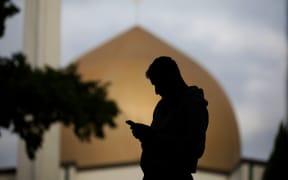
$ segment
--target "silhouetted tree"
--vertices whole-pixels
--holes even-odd
[[[67,126],[72,124],[77,137],[84,141],[89,141],[92,136],[100,137],[104,137],[103,126],[108,125],[111,127],[115,127],[114,117],[120,112],[115,101],[107,99],[107,83],[103,83],[99,81],[82,81],[80,76],[77,72],[77,65],[73,64],[65,68],[54,69],[48,66],[41,68],[33,68],[27,63],[24,55],[20,53],[16,53],[10,57],[0,57],[0,128],[4,128],[12,131],[25,141],[27,153],[30,159],[34,159],[36,151],[40,148],[43,141],[43,135],[50,128],[52,124],[59,122]],[[11,7],[1,1],[1,14]],[[1,24],[4,24],[5,20],[1,19]],[[9,0],[4,1],[9,4]]]
[[[19,12],[19,10],[15,5],[14,3],[9,0],[1,0],[0,3],[0,38],[4,35],[5,29],[5,21],[7,18],[12,16]]]
[[[288,136],[287,132],[283,123],[281,123],[278,130],[278,133],[275,139],[273,150],[270,156],[263,175],[263,180],[282,179],[288,179],[287,169],[288,157]]]

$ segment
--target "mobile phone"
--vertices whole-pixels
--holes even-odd
[[[126,123],[131,126],[132,126],[136,123],[131,120],[127,120]]]

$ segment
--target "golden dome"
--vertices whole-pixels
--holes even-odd
[[[92,142],[88,144],[79,142],[73,134],[71,129],[65,128],[62,129],[62,139],[61,156],[62,162],[76,162],[80,167],[109,165],[139,161],[141,152],[140,145],[132,136],[129,127],[125,124],[125,120],[130,119],[148,124],[151,122],[153,110],[159,98],[154,92],[154,89],[150,82],[145,76],[146,70],[155,58],[162,55],[169,56],[176,60],[185,81],[190,85],[196,85],[204,89],[206,98],[209,102],[208,106],[210,119],[207,134],[207,140],[205,153],[199,162],[199,168],[217,170],[225,172],[231,172],[240,161],[240,145],[239,134],[235,117],[232,107],[227,97],[217,81],[203,68],[192,59],[167,44],[146,31],[139,27],[135,27],[97,48],[89,52],[77,60],[79,67],[79,73],[83,76],[83,80],[100,80],[104,82],[112,82],[108,89],[109,97],[117,102],[122,112],[115,120],[118,127],[114,129],[105,128],[106,138],[102,139],[93,138]]]

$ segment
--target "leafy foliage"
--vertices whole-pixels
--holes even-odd
[[[41,69],[37,68],[33,68],[27,63],[24,55],[20,53],[7,57],[0,57],[0,128],[10,129],[25,141],[27,154],[30,159],[34,159],[36,151],[40,148],[43,141],[43,135],[54,123],[59,122],[67,126],[73,125],[76,136],[84,141],[89,141],[92,136],[104,138],[103,126],[108,125],[112,128],[116,126],[113,118],[120,112],[115,102],[107,98],[107,88],[108,84],[104,84],[98,81],[82,82],[79,74],[77,74],[77,65],[73,64],[66,68],[57,70],[47,66]],[[0,38],[4,35],[5,29],[5,20],[19,12],[19,10],[11,0],[0,0]]]
[[[286,162],[287,164],[288,160],[288,153],[287,155],[288,149],[288,136],[287,131],[283,123],[281,123],[278,130],[278,133],[275,139],[273,151],[272,152],[269,159],[263,175],[263,180],[280,179],[288,179]]]
[[[7,18],[12,16],[19,12],[19,9],[9,0],[1,0],[0,3],[0,36],[1,38],[4,34],[5,30],[5,21]]]
[[[53,123],[60,122],[66,125],[73,125],[76,136],[83,140],[89,140],[92,135],[99,137],[104,137],[103,126],[107,124],[111,127],[116,127],[113,119],[119,112],[118,108],[115,102],[107,99],[107,84],[103,84],[99,82],[82,82],[80,75],[76,73],[77,65],[74,64],[64,69],[55,70],[47,66],[41,69],[33,68],[25,61],[25,57],[21,54],[15,54],[10,58],[0,57],[0,127],[7,128],[12,127],[14,132],[18,134],[26,143],[26,149],[29,157],[33,159],[37,150],[42,144],[44,131],[45,133]]]

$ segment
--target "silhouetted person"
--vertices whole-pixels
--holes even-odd
[[[127,122],[130,126],[133,134],[141,143],[142,151],[140,166],[144,174],[144,180],[193,180],[192,173],[196,173],[198,159],[204,154],[206,132],[208,125],[208,120],[207,101],[205,100],[203,90],[195,86],[188,86],[184,81],[181,75],[178,67],[175,61],[171,57],[162,56],[155,59],[146,72],[146,76],[155,88],[155,93],[161,96],[161,98],[154,110],[153,116],[153,120],[150,126],[128,120]]]

